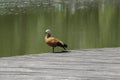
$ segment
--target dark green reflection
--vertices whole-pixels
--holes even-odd
[[[11,11],[7,14],[1,14],[0,17],[0,56],[6,56],[21,55],[35,53],[51,52],[52,50],[51,48],[47,46],[44,42],[44,30],[48,28],[52,30],[54,36],[61,39],[62,40],[66,43],[68,44],[70,50],[73,49],[91,48],[110,47],[119,47],[120,45],[120,36],[119,38],[120,32],[120,5],[116,2],[112,0],[105,0],[107,1],[102,0],[98,1],[98,0],[89,1],[77,2],[77,0],[73,1],[72,0],[68,3],[63,2],[57,3],[50,3],[44,4],[41,2],[39,6],[32,5],[28,7],[24,7],[20,8],[16,7],[12,9],[12,13]],[[61,48],[57,48],[54,50],[58,51],[62,50]],[[3,10],[1,7],[0,9]]]

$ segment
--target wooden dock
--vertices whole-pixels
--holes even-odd
[[[0,80],[120,80],[120,48],[103,48],[101,49],[94,49],[76,50],[72,50],[68,52],[64,53],[48,53],[42,54],[26,55],[22,56],[6,57],[0,58]]]

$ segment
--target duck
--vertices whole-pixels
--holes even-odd
[[[68,44],[66,44],[62,41],[54,37],[52,37],[51,30],[50,29],[46,29],[45,32],[45,42],[48,46],[52,47],[52,51],[54,54],[54,48],[56,47],[60,47],[64,49],[65,51],[68,46],[66,45]]]

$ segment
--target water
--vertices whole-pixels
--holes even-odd
[[[51,48],[44,43],[44,35],[45,37],[44,31],[48,28],[52,30],[53,37],[54,36],[58,38],[59,38],[68,44],[70,50],[73,49],[97,48],[110,47],[120,47],[120,9],[119,0],[67,0],[62,0],[64,1],[58,0],[28,0],[24,1],[16,0],[1,0],[0,3],[0,56],[10,56],[21,55],[39,53],[51,52],[52,50]],[[63,49],[59,48],[56,48],[55,51],[60,51]]]

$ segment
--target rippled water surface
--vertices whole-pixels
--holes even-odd
[[[119,47],[120,45],[120,1],[118,0],[27,0],[23,1],[19,0],[0,0],[0,56],[7,56],[20,55],[38,53],[51,52],[52,50],[51,48],[47,46],[44,42],[44,35],[45,37],[44,31],[48,28],[52,30],[53,37],[54,36],[58,38],[59,38],[69,45],[68,49],[78,49],[91,48],[112,47]],[[57,51],[61,51],[63,49],[59,48],[54,49]]]

